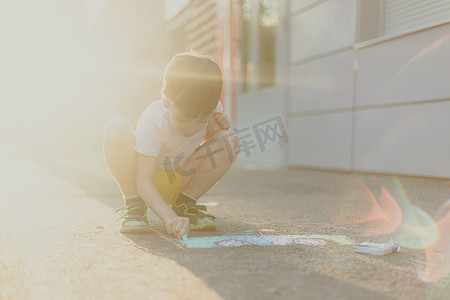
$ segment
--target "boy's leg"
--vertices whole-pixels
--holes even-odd
[[[191,224],[191,230],[216,230],[214,217],[205,213],[206,208],[196,204],[196,200],[205,193],[222,178],[224,174],[228,171],[238,154],[240,149],[240,142],[238,137],[232,132],[228,130],[222,130],[217,133],[204,144],[200,147],[189,157],[184,165],[181,177],[182,181],[182,192],[173,205],[173,209],[178,215],[188,217]]]
[[[182,176],[182,191],[195,199],[199,198],[204,194],[222,178],[231,166],[239,153],[241,145],[239,139],[235,133],[229,130],[220,130],[204,144],[195,151],[187,160],[184,166]]]
[[[105,125],[103,147],[104,157],[107,165],[122,193],[126,197],[137,195],[136,178],[136,165],[137,155],[134,150],[135,136],[130,121],[124,117],[115,117],[107,122]]]
[[[105,125],[103,147],[105,161],[112,175],[123,195],[126,205],[120,228],[120,232],[148,232],[148,224],[146,216],[147,208],[143,200],[138,196],[136,184],[136,165],[137,155],[134,150],[135,136],[132,126],[129,120],[124,117],[115,117],[107,122]]]

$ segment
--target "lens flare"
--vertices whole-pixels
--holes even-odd
[[[417,249],[425,249],[427,264],[423,267],[418,267],[417,272],[419,280],[426,283],[438,281],[450,273],[450,198],[438,211],[437,222],[428,214],[417,206],[411,203],[403,185],[396,176],[392,180],[393,186],[389,185],[391,192],[383,185],[380,197],[375,197],[374,192],[361,180],[353,178],[347,188],[350,188],[338,207],[334,209],[333,221],[342,224],[352,225],[363,224],[367,225],[367,229],[361,236],[375,236],[390,235],[393,241],[402,248]]]
[[[368,189],[363,181],[356,177],[352,177],[344,188],[345,192],[345,196],[342,197],[338,206],[330,210],[328,206],[324,212],[333,222],[340,224],[357,224],[365,222],[365,220],[371,220],[379,217],[377,210],[373,208],[373,198],[370,193],[366,193]]]
[[[369,224],[369,227],[363,235],[363,236],[384,235],[389,234],[397,230],[401,224],[402,216],[402,211],[399,206],[391,195],[384,186],[382,189],[382,195],[378,202],[373,197],[374,205],[376,203],[379,213],[379,217]],[[374,195],[371,193],[372,197]]]
[[[404,248],[415,249],[423,249],[430,246],[436,242],[439,234],[436,224],[431,216],[415,205],[411,204],[403,186],[397,177],[393,177],[393,181],[396,186],[400,196],[397,200],[403,212],[403,220],[401,221],[401,225],[399,229],[395,234],[393,238],[395,242]]]
[[[370,197],[371,201],[370,210],[368,214],[367,215],[363,215],[361,219],[351,222],[347,223],[350,224],[358,224],[365,223],[378,220],[380,219],[384,219],[385,215],[382,209],[380,204],[378,202],[370,189],[363,183],[363,186],[367,192]]]
[[[385,187],[382,187],[382,195],[377,199],[367,185],[362,180],[353,180],[351,186],[351,190],[343,200],[336,214],[333,218],[335,222],[342,224],[367,224],[368,228],[363,234],[363,236],[369,236],[389,234],[397,230],[401,223],[402,217],[402,211],[394,199],[390,194]]]
[[[422,268],[418,267],[418,277],[422,282],[429,283],[437,281],[447,276],[450,272],[450,199],[437,211],[443,216],[437,222],[437,228],[439,232],[439,238],[435,244],[425,250],[427,262],[426,266]]]

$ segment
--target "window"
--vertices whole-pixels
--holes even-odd
[[[260,36],[259,39],[259,78],[258,82],[260,87],[272,86],[275,82],[275,58],[276,34],[279,23],[279,1],[269,0],[260,0],[259,31]]]
[[[254,1],[252,0],[244,0],[242,4],[242,29],[241,64],[242,88],[244,92],[248,90],[250,81],[251,72],[248,70],[251,69],[249,57],[250,55],[251,38],[252,16],[253,5]]]
[[[450,21],[450,0],[384,0],[384,26],[385,30],[384,34],[387,35],[404,32],[416,28],[423,28],[437,23],[441,21]]]
[[[174,17],[185,8],[189,4],[190,0],[164,0],[164,19],[168,21],[169,20],[170,20]]]
[[[359,0],[359,24],[358,41],[361,42],[383,36],[405,33],[413,30],[427,28],[427,27],[450,21],[450,0]]]
[[[254,88],[261,88],[275,85],[276,63],[275,57],[276,53],[277,32],[279,27],[280,11],[280,5],[279,0],[242,0],[242,22],[241,57],[241,65],[242,91],[247,91],[252,88],[252,81],[255,81]]]

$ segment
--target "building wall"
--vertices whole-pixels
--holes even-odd
[[[104,98],[112,106],[117,106],[117,113],[126,116],[135,125],[140,114],[151,102],[159,98],[165,64],[169,61],[171,53],[175,52],[177,45],[172,39],[164,19],[164,1],[152,0],[137,0],[130,3],[126,1],[106,0],[106,4],[94,27],[92,37],[96,59],[102,61],[103,65],[99,68],[98,81],[94,86],[99,86],[100,89],[95,96]]]
[[[106,4],[97,22],[93,36],[98,57],[104,60],[107,67],[98,77],[101,81],[94,85],[100,87],[99,91],[95,93],[96,101],[100,98],[109,103],[113,109],[109,116],[120,114],[126,116],[135,126],[140,115],[151,102],[160,99],[164,69],[166,65],[175,54],[193,49],[207,52],[213,56],[217,54],[216,37],[215,1],[187,0],[184,8],[175,15],[165,18],[165,2],[158,0],[137,0],[132,3],[125,1],[105,0]]]
[[[276,88],[284,89],[283,99],[276,99],[264,108],[258,108],[258,114],[263,115],[274,111],[283,112],[284,106],[289,139],[286,153],[281,148],[271,155],[285,161],[288,166],[351,171],[362,171],[450,178],[450,136],[447,132],[450,125],[450,120],[447,116],[450,108],[450,29],[449,18],[440,18],[438,23],[425,23],[416,28],[417,20],[410,26],[402,25],[397,32],[385,30],[389,35],[380,34],[384,29],[377,14],[383,5],[374,5],[374,1],[360,0],[291,0],[286,10],[288,60],[278,68],[285,69],[288,80],[286,85],[279,83]],[[238,116],[242,120],[252,115],[251,106],[243,103],[257,102],[266,91],[254,91],[250,93],[239,93]],[[274,162],[268,157],[263,157],[260,162]],[[370,21],[363,18],[372,14]],[[406,18],[396,22],[407,22]],[[442,5],[439,13],[442,17]],[[243,161],[249,160],[242,156]]]
[[[443,25],[358,49],[358,69],[356,73],[356,79],[354,151],[354,169],[391,173],[399,173],[450,178],[450,136],[447,131],[450,126],[450,60],[450,24]]]
[[[216,0],[210,0],[206,1],[198,0],[191,0],[186,3],[186,7],[170,20],[167,20],[167,24],[170,35],[177,45],[175,53],[182,51],[190,51],[190,49],[208,53],[212,57],[217,58],[218,45],[217,44],[217,37],[219,28],[216,7]]]
[[[289,144],[288,165],[295,166],[316,167],[330,169],[340,169],[347,170],[351,169],[353,115],[352,111],[353,79],[353,67],[354,53],[353,46],[355,33],[354,10],[354,0],[331,0],[329,1],[293,1],[289,13],[290,30],[289,35],[289,48],[288,123],[290,140]]]

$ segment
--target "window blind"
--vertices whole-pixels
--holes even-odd
[[[425,28],[429,25],[432,25],[441,22],[450,21],[450,0],[384,0],[385,23],[384,25],[385,35],[406,32],[412,29]]]

